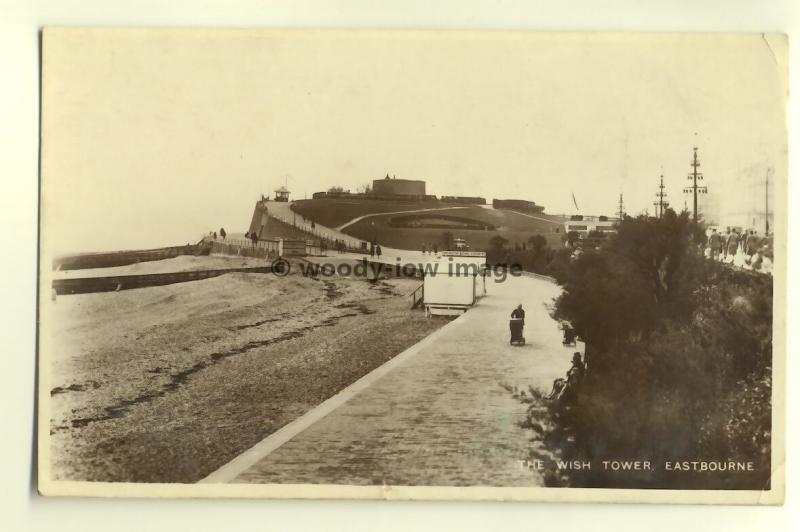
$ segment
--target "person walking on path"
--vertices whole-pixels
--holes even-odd
[[[375,251],[378,258],[380,258],[382,251],[380,245],[376,245]]]
[[[721,237],[722,243],[722,260],[724,261],[727,257],[727,244],[728,240],[730,237],[730,228],[726,228],[726,232],[725,235]]]
[[[738,251],[739,239],[737,232],[730,232],[727,239],[726,246],[726,260],[728,257],[731,262]]]
[[[719,260],[719,256],[722,249],[722,240],[721,236],[717,233],[716,229],[712,229],[712,233],[709,238],[710,258],[715,261]]]
[[[524,338],[523,334],[525,313],[521,304],[511,312],[511,319],[509,322],[510,336],[510,342],[512,345],[516,342],[524,344]]]
[[[754,230],[751,230],[747,238],[746,245],[746,253],[750,258],[757,252],[759,245],[760,239]]]
[[[511,318],[514,319],[521,319],[524,327],[525,312],[521,303],[520,305],[519,303],[518,307],[513,310],[511,314]]]

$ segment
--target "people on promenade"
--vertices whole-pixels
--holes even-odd
[[[712,229],[712,233],[709,238],[710,258],[715,261],[719,260],[719,256],[722,249],[722,238],[720,234],[718,234],[716,229]]]
[[[729,231],[726,243],[726,258],[727,262],[733,262],[735,256],[739,247],[739,235],[734,231]]]
[[[725,236],[724,234],[722,237],[722,247],[721,260],[724,261],[727,259],[727,246],[728,240],[730,236],[730,228],[726,228]]]
[[[380,258],[382,251],[380,245],[376,245],[375,252],[378,258]]]
[[[755,230],[751,230],[747,238],[746,243],[746,253],[750,258],[758,251],[759,245],[761,239],[760,238]]]
[[[734,254],[731,264],[735,266],[740,268],[744,268],[747,266],[748,258],[745,252],[745,244],[746,232],[740,232],[736,234],[739,243]]]

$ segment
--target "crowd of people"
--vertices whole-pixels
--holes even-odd
[[[325,253],[329,250],[335,250],[336,252],[341,254],[346,252],[349,250],[346,240],[322,238],[316,238],[317,244],[321,253]],[[244,233],[244,238],[250,240],[255,247],[260,239],[257,233],[248,231]],[[209,233],[210,237],[216,240],[216,232]],[[220,234],[224,240],[226,235],[221,232]]]
[[[220,238],[224,241],[226,240],[227,234],[224,228],[220,228],[219,233],[216,231],[209,231],[208,235],[203,237],[203,241],[208,239],[216,241]]]
[[[437,243],[431,244],[427,244],[423,243],[421,249],[423,255],[428,254],[434,254],[434,255],[438,254],[439,249],[437,248],[439,247]]]
[[[337,239],[332,240],[325,238],[319,239],[319,247],[321,253],[325,253],[328,249],[334,250],[340,254],[347,252],[347,246],[345,241]]]
[[[763,237],[754,230],[743,230],[727,228],[724,235],[713,228],[709,236],[705,254],[707,258],[735,266],[743,269],[757,271],[771,275],[773,267],[773,260],[772,239],[768,237]]]
[[[382,254],[382,250],[380,246],[380,245],[373,241],[374,242],[371,242],[369,247],[370,249],[370,256],[375,257],[377,256],[379,259]]]

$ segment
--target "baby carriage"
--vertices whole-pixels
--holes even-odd
[[[524,320],[516,318],[512,318],[509,323],[510,330],[511,334],[510,345],[525,345],[525,338],[522,336],[523,332]]]
[[[574,329],[568,325],[563,325],[563,339],[562,344],[565,346],[569,346],[573,347],[576,346],[576,337]]]

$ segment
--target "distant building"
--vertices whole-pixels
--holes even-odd
[[[482,197],[455,196],[454,196],[442,196],[440,199],[441,202],[446,203],[471,204],[486,205],[486,199]]]
[[[405,195],[424,196],[426,192],[426,186],[425,181],[419,180],[414,180],[390,178],[388,173],[384,179],[373,180],[372,189],[372,194],[381,195]]]
[[[572,215],[570,220],[564,222],[565,232],[573,231],[578,233],[583,237],[587,236],[590,232],[611,233],[615,233],[618,219],[605,216]]]
[[[501,199],[494,199],[492,204],[495,209],[504,209],[513,210],[535,214],[541,214],[544,210],[544,206],[538,205],[532,201],[517,199],[509,199],[505,200]]]
[[[288,202],[289,200],[290,191],[285,187],[283,186],[276,190],[275,191],[275,201],[284,202]]]

